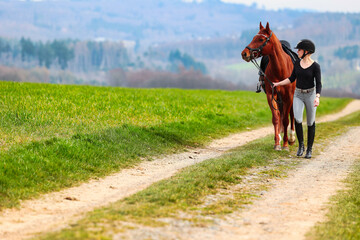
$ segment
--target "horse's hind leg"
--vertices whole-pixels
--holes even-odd
[[[290,134],[289,143],[290,145],[294,145],[296,141],[295,132],[295,125],[294,127],[295,122],[294,117],[293,108],[291,105],[290,112]]]
[[[294,131],[291,131],[290,129],[290,140],[288,137],[288,133],[287,135],[288,130],[289,120],[289,113],[290,115],[291,123],[291,127],[294,125],[293,118],[291,120],[291,115],[293,116],[292,108],[291,107],[290,103],[288,103],[286,102],[283,109],[283,117],[282,121],[284,132],[284,138],[283,145],[283,149],[287,150],[289,149],[288,144],[288,143],[291,144],[292,139],[292,135],[294,135]]]
[[[286,150],[290,149],[288,147],[288,142],[289,138],[288,140],[287,130],[289,122],[289,118],[288,114],[286,114],[283,119],[283,122],[282,122],[284,130],[284,136],[283,145],[282,149]]]

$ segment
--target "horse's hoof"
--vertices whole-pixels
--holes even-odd
[[[281,145],[275,145],[274,148],[274,150],[279,151],[281,151],[282,150]]]
[[[295,144],[296,141],[291,142],[293,141],[288,141],[289,145],[291,145],[291,146]]]
[[[284,146],[283,145],[282,150],[289,151],[289,147],[288,146]]]
[[[296,138],[295,131],[294,130],[290,130],[290,136],[288,142],[292,145],[296,142]]]

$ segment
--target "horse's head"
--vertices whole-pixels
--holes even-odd
[[[268,45],[270,39],[273,34],[269,27],[269,23],[268,22],[265,29],[260,22],[260,29],[258,33],[253,38],[253,39],[250,43],[242,52],[242,57],[245,61],[249,62],[250,60],[255,59],[263,55],[266,55],[266,51],[269,46]]]

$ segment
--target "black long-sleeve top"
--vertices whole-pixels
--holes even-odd
[[[293,70],[291,75],[289,78],[290,81],[293,82],[296,80],[296,87],[300,89],[309,89],[314,87],[316,81],[316,93],[321,93],[322,86],[321,81],[321,72],[320,65],[316,62],[315,62],[307,68],[305,69],[301,67],[300,62],[302,60],[299,60],[295,62]]]

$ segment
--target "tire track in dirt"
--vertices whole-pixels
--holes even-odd
[[[285,179],[271,181],[271,189],[263,192],[261,197],[243,209],[228,215],[224,218],[219,217],[207,218],[207,220],[211,220],[215,223],[205,227],[195,227],[191,224],[187,224],[179,220],[168,221],[172,224],[163,227],[157,228],[147,227],[133,230],[120,234],[118,239],[140,240],[145,239],[180,239],[205,240],[209,239],[246,240],[300,240],[305,239],[305,235],[317,222],[324,221],[329,198],[345,187],[343,181],[351,170],[355,160],[360,158],[360,141],[358,137],[360,133],[360,127],[354,127],[331,143],[321,154],[310,160],[303,159],[303,163],[294,170],[289,172]]]
[[[222,139],[216,140],[205,148],[191,149],[188,152],[166,156],[149,162],[144,162],[131,169],[126,169],[116,174],[97,180],[92,180],[79,186],[44,195],[37,199],[22,201],[20,209],[9,209],[5,210],[0,213],[0,239],[24,239],[32,237],[38,233],[51,231],[63,228],[76,221],[82,217],[84,213],[88,212],[98,207],[104,206],[140,191],[157,181],[171,177],[179,170],[183,168],[218,156],[231,149],[245,144],[256,139],[273,133],[273,126],[267,127],[237,134],[234,134]],[[352,112],[360,110],[360,100],[354,100],[342,111],[336,114],[332,117],[329,116],[317,122],[335,120]]]

